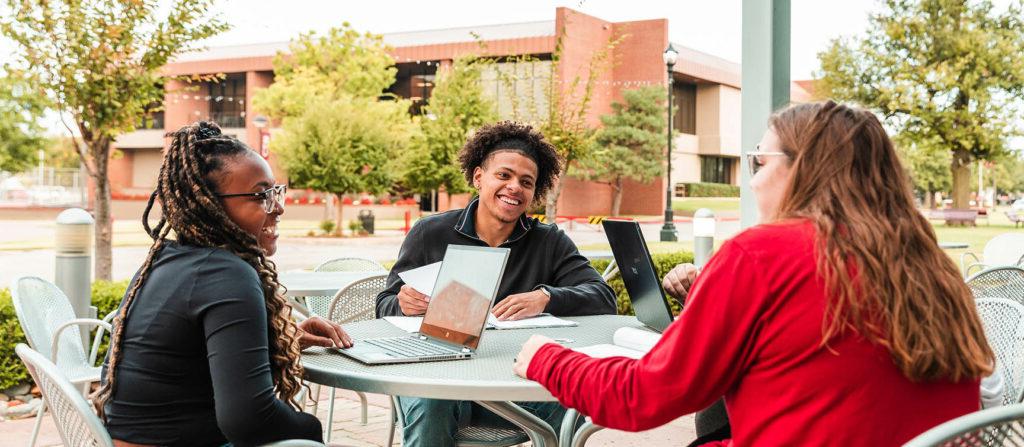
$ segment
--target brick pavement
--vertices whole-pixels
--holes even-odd
[[[360,404],[353,391],[339,390],[337,395],[331,444],[358,447],[382,446],[386,443],[390,414],[388,397],[380,395],[369,395],[368,421],[366,425],[360,424]],[[638,433],[628,433],[615,430],[602,430],[591,437],[588,446],[636,446],[653,447],[686,445],[696,437],[694,433],[692,415],[688,415],[656,429]],[[33,418],[0,422],[0,447],[24,447],[29,439],[34,419]],[[37,447],[60,446],[62,442],[48,413],[44,421]],[[328,394],[325,388],[321,393],[317,415],[322,422],[326,418]],[[401,445],[399,441],[397,435],[395,445]]]

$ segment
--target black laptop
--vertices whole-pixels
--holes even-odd
[[[603,227],[605,231],[637,319],[649,328],[661,333],[672,323],[673,319],[670,306],[662,288],[662,281],[657,274],[638,222],[621,220],[603,220]]]

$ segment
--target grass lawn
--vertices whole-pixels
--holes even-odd
[[[723,212],[738,213],[740,209],[740,198],[673,198],[673,210],[683,216],[692,216],[695,211],[700,208],[707,208],[718,214]]]

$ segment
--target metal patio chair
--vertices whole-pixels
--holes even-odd
[[[56,364],[63,376],[79,388],[83,395],[88,393],[90,384],[100,380],[100,367],[95,365],[99,347],[104,331],[110,332],[111,327],[108,321],[88,318],[76,318],[74,311],[68,298],[55,284],[37,277],[21,277],[14,280],[11,287],[12,302],[21,327],[30,346]],[[79,326],[85,327],[94,326],[98,328],[91,347],[87,355],[82,344]],[[38,411],[29,446],[35,445],[44,411],[48,404],[45,398]]]

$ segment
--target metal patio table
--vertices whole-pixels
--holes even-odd
[[[644,327],[634,316],[603,315],[583,317],[564,317],[580,324],[575,327],[485,331],[475,358],[463,360],[368,366],[325,348],[311,348],[303,352],[302,360],[307,380],[328,386],[370,393],[426,398],[474,401],[525,430],[535,447],[558,446],[557,436],[549,424],[515,405],[513,401],[557,401],[554,397],[538,383],[517,377],[512,370],[513,360],[523,344],[533,333],[566,340],[566,347],[580,347],[612,342],[613,331],[622,327]],[[408,333],[383,320],[372,320],[345,325],[346,331],[356,340],[376,337],[399,336]]]
[[[333,296],[341,289],[359,280],[386,272],[375,271],[367,272],[311,272],[301,271],[299,272],[282,272],[278,274],[278,280],[286,289],[286,295],[294,297],[317,296]]]

